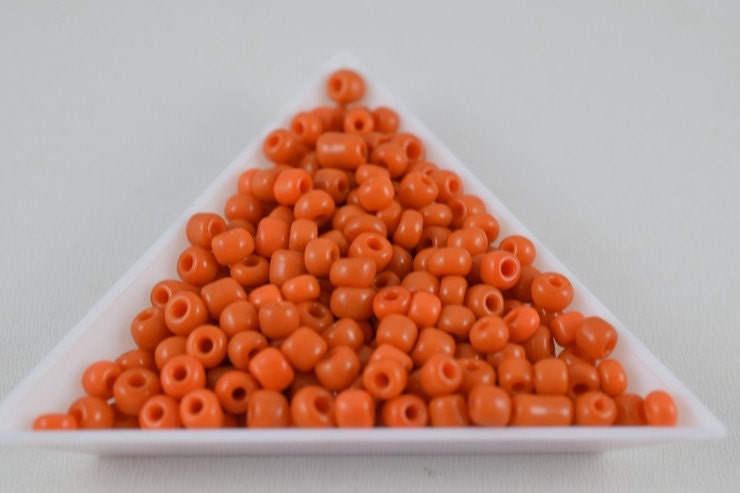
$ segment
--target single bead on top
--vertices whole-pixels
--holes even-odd
[[[347,69],[342,69],[336,71],[329,76],[326,87],[329,97],[333,100],[339,103],[352,103],[362,98],[365,93],[365,83],[363,77],[355,71]]]

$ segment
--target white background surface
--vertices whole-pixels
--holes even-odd
[[[67,4],[0,1],[0,234],[0,315],[0,399],[7,394],[245,145],[264,127],[333,51],[349,49],[485,182],[509,207],[730,429],[727,440],[614,452],[589,456],[456,456],[244,458],[106,458],[0,446],[0,489],[7,491],[197,490],[210,488],[331,490],[342,489],[466,490],[517,489],[631,491],[730,490],[740,484],[739,394],[740,298],[740,197],[740,10],[734,2],[549,2],[540,4],[455,2],[447,6],[386,2],[221,3],[217,4],[71,2]]]

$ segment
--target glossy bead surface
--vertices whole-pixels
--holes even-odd
[[[292,421],[293,425],[300,428],[316,428],[331,427],[335,425],[334,408],[334,396],[326,389],[319,386],[306,386],[297,391],[293,397],[290,404]]]
[[[546,310],[554,312],[563,310],[570,304],[573,299],[574,295],[573,287],[568,279],[561,275],[556,273],[543,273],[533,279],[531,286],[532,301],[538,306]]]
[[[445,247],[436,249],[431,255],[427,265],[427,270],[434,275],[440,277],[451,275],[456,276],[465,276],[469,273],[472,266],[472,258],[469,251],[460,247]]]
[[[404,394],[384,402],[381,409],[381,420],[384,425],[390,427],[425,427],[428,423],[428,413],[426,405],[420,397],[412,394]]]
[[[175,293],[184,290],[188,290],[198,293],[199,288],[185,284],[179,281],[167,279],[159,282],[153,287],[150,293],[150,300],[153,307],[164,310],[167,304]]]
[[[217,397],[213,391],[206,389],[198,389],[190,392],[181,399],[180,404],[180,418],[182,425],[186,428],[221,428],[224,423],[224,414]]]
[[[284,282],[281,288],[281,292],[285,300],[294,303],[299,303],[314,300],[320,296],[321,290],[319,282],[315,276],[307,274],[298,275]]]
[[[248,400],[247,415],[247,427],[252,428],[281,428],[289,426],[291,421],[289,403],[285,396],[278,391],[272,390],[259,389],[253,392]]]
[[[483,282],[499,289],[508,289],[514,286],[518,279],[520,274],[521,268],[519,261],[514,255],[508,252],[499,250],[483,254],[481,261],[479,274]]]
[[[193,356],[201,362],[205,368],[213,368],[219,365],[223,361],[227,354],[228,344],[228,338],[224,332],[217,326],[208,324],[199,326],[188,335],[186,343],[186,353]]]
[[[300,324],[300,319],[296,304],[289,301],[278,301],[278,302],[263,306],[258,310],[258,318],[261,332],[266,338],[278,340],[286,338],[299,328]]]
[[[160,375],[160,381],[163,393],[175,399],[179,400],[190,391],[205,387],[206,381],[206,375],[204,366],[199,360],[191,355],[186,354],[173,357],[163,366]]]
[[[306,246],[304,253],[304,264],[308,273],[318,277],[328,277],[333,264],[340,256],[340,252],[339,247],[335,241],[325,238],[318,238],[309,242]]]
[[[673,426],[677,423],[678,415],[676,405],[672,397],[665,391],[656,390],[649,393],[645,396],[643,403],[644,414],[646,422],[649,426]]]
[[[335,317],[340,318],[349,318],[360,321],[370,319],[373,314],[373,304],[375,292],[372,288],[361,288],[339,287],[332,292],[330,299],[330,308]]]
[[[158,376],[152,371],[141,368],[136,368],[124,371],[116,380],[113,389],[113,393],[116,407],[123,413],[130,416],[137,416],[141,408],[148,398],[159,393],[161,388]]]
[[[347,287],[366,288],[371,286],[377,271],[377,265],[373,259],[364,257],[349,258],[337,259],[331,266],[329,274],[329,279],[334,286],[341,287]]]
[[[393,256],[393,250],[390,242],[383,236],[373,232],[367,232],[359,235],[351,242],[348,253],[348,257],[366,257],[372,259],[376,264],[376,271],[379,272],[385,269]]]
[[[478,426],[488,426],[497,427],[506,426],[510,419],[512,412],[512,406],[511,399],[505,390],[490,384],[482,384],[476,386],[470,390],[467,399],[469,413],[471,422]]]
[[[338,427],[343,428],[369,428],[375,426],[375,402],[373,398],[367,391],[360,389],[348,389],[339,393],[336,397],[334,403],[334,408],[335,420]]]
[[[421,388],[427,396],[432,397],[454,393],[461,386],[463,375],[463,371],[456,359],[452,356],[444,354],[436,354],[427,359],[421,367],[419,376]]]
[[[463,394],[467,395],[473,387],[482,384],[487,384],[494,385],[496,382],[496,372],[490,364],[483,360],[475,359],[471,357],[463,357],[457,356],[459,364],[463,372],[463,376],[461,384],[458,390]]]
[[[230,265],[230,273],[231,277],[244,287],[249,288],[259,286],[268,282],[269,276],[269,261],[260,255],[252,254],[240,261]]]
[[[388,343],[396,347],[405,353],[409,353],[415,345],[418,334],[418,328],[416,323],[408,317],[402,314],[395,314],[389,314],[380,320],[375,331],[375,339],[378,344]]]
[[[540,325],[540,318],[537,312],[529,306],[524,305],[516,308],[507,313],[503,318],[509,329],[509,337],[511,342],[519,343],[531,337],[537,330]]]
[[[600,380],[598,372],[592,365],[586,363],[576,362],[568,366],[568,378],[571,395],[575,397],[586,392],[599,390],[600,386]]]
[[[244,289],[237,281],[230,277],[224,277],[208,284],[204,286],[201,290],[200,296],[206,306],[211,317],[217,320],[220,316],[222,311],[229,305],[235,302],[247,300],[247,295]]]
[[[288,248],[288,244],[290,232],[290,225],[282,220],[272,217],[264,217],[259,221],[254,239],[255,241],[255,252],[264,257],[269,258],[275,251]]]
[[[333,100],[339,103],[349,103],[354,102],[362,98],[365,93],[365,83],[363,77],[355,71],[347,69],[341,69],[332,73],[327,80],[326,87],[329,97]]]
[[[326,341],[315,331],[306,327],[301,327],[288,336],[281,344],[280,349],[292,367],[301,372],[310,372],[326,352],[328,348]]]
[[[572,424],[574,415],[573,403],[570,398],[563,396],[537,395],[527,394],[517,394],[512,397],[512,409],[511,418],[509,424],[512,426],[568,426]]]
[[[498,366],[496,370],[497,373],[498,385],[511,394],[530,393],[534,390],[534,374],[532,366],[526,359],[516,358],[505,358]]]
[[[290,124],[290,128],[302,144],[310,146],[314,145],[319,136],[323,133],[324,127],[322,120],[316,113],[304,111],[296,114],[292,119]]]
[[[217,235],[226,231],[226,223],[222,217],[216,214],[210,213],[197,213],[190,217],[186,226],[186,237],[191,245],[207,249],[211,248],[211,241]]]
[[[286,129],[278,129],[273,131],[264,139],[262,148],[264,156],[274,163],[292,163],[298,158],[302,148],[298,136],[291,131]]]
[[[374,109],[372,113],[376,130],[387,134],[391,134],[397,131],[399,124],[399,116],[392,108],[381,106]]]
[[[217,397],[224,411],[235,414],[246,413],[249,398],[253,392],[259,389],[259,385],[253,377],[246,372],[235,370],[231,370],[223,373],[217,380],[213,390]]]
[[[291,384],[295,375],[294,371],[285,357],[277,348],[271,347],[266,347],[260,351],[250,359],[248,366],[249,373],[258,381],[262,388],[270,390],[282,391]]]
[[[643,398],[636,394],[623,394],[613,398],[617,409],[617,416],[614,424],[622,426],[645,426],[647,422],[644,411],[644,405]]]
[[[563,347],[568,347],[574,342],[576,330],[581,322],[585,317],[578,311],[572,311],[570,312],[562,313],[554,318],[550,324],[551,331],[556,342]]]
[[[477,351],[484,353],[492,353],[502,350],[506,345],[509,339],[509,329],[507,324],[500,317],[493,315],[480,318],[470,327],[469,338],[470,342]]]
[[[336,207],[334,200],[328,192],[318,189],[314,189],[300,196],[294,206],[295,219],[307,219],[315,221],[319,227],[330,221]]]
[[[387,400],[400,395],[405,390],[408,376],[407,371],[397,360],[386,358],[368,364],[364,369],[362,375],[362,383],[364,388],[374,397],[381,400]]]
[[[368,146],[364,139],[359,134],[349,134],[333,132],[328,132],[321,135],[316,142],[316,156],[321,166],[326,167],[353,170],[366,163],[368,154]]]
[[[534,385],[534,392],[540,395],[566,395],[569,390],[569,379],[567,366],[562,360],[555,358],[546,358],[538,361],[533,365]]]
[[[430,400],[428,406],[429,417],[431,425],[437,427],[462,427],[470,424],[470,419],[468,413],[468,407],[465,397],[460,394],[453,394],[449,395],[435,397]]]
[[[78,428],[77,423],[74,417],[68,414],[54,413],[42,414],[35,418],[32,424],[32,429],[36,431],[51,431],[74,430]]]
[[[613,400],[607,395],[599,391],[590,391],[579,395],[575,398],[574,407],[574,424],[582,426],[609,426],[613,424],[617,417],[617,409]]]
[[[440,281],[438,296],[443,305],[461,305],[465,303],[468,286],[467,280],[461,276],[444,276]]]
[[[74,401],[70,406],[67,413],[75,419],[78,428],[83,429],[103,429],[112,428],[114,424],[114,412],[111,406],[104,400],[98,397],[86,396]]]
[[[221,312],[219,319],[219,327],[222,329],[229,339],[239,332],[250,330],[259,330],[257,310],[248,300],[240,300],[227,305]]]
[[[628,385],[627,375],[624,368],[620,362],[614,359],[606,359],[598,363],[596,368],[599,375],[600,383],[600,390],[609,396],[613,398],[624,393]]]
[[[184,250],[178,259],[177,266],[178,275],[187,283],[196,286],[202,286],[214,280],[218,274],[219,265],[210,250],[193,246]]]
[[[430,327],[436,325],[442,311],[442,306],[441,302],[437,296],[427,291],[419,291],[412,294],[411,302],[406,315],[420,327]]]
[[[399,184],[397,193],[401,205],[407,208],[418,209],[431,203],[436,199],[439,191],[436,183],[427,175],[420,172],[412,172],[405,175]]]
[[[596,317],[587,317],[579,324],[575,334],[575,344],[584,354],[592,358],[599,359],[607,357],[612,351],[616,345],[618,338],[617,332],[612,325],[603,319]]]
[[[411,357],[416,365],[420,366],[433,356],[437,354],[445,354],[451,356],[455,354],[456,344],[454,338],[449,334],[439,329],[431,327],[427,327],[420,330],[417,342],[411,353]]]
[[[139,348],[125,352],[113,361],[124,371],[131,369],[137,369],[141,368],[154,371],[156,368],[156,362],[155,364],[153,353]]]
[[[316,365],[314,369],[316,375],[323,386],[332,391],[338,391],[346,389],[358,377],[360,370],[360,365],[359,360],[355,352],[347,346],[339,346],[329,350],[324,356]]]
[[[227,352],[229,360],[236,368],[243,370],[247,370],[251,360],[258,352],[267,347],[267,340],[260,332],[254,331],[245,331],[235,334],[228,343]]]
[[[217,262],[222,265],[227,266],[236,262],[251,254],[254,250],[254,240],[252,235],[245,229],[237,228],[216,235],[213,239],[210,247]]]
[[[176,429],[182,426],[179,413],[179,405],[178,401],[169,396],[160,394],[153,396],[147,400],[142,408],[138,417],[138,423],[142,429]]]
[[[540,325],[530,337],[521,342],[521,344],[525,351],[527,359],[533,364],[542,359],[554,357],[555,351],[555,347],[553,338],[550,329],[543,325]]]
[[[118,365],[112,361],[104,360],[100,360],[88,366],[83,373],[81,381],[83,388],[88,395],[104,399],[112,398],[113,392],[113,384],[122,371]]]
[[[510,235],[500,241],[499,248],[501,250],[508,251],[516,256],[519,260],[522,266],[531,265],[535,258],[536,254],[536,249],[531,240],[519,235]]]

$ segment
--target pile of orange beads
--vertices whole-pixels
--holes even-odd
[[[465,193],[460,177],[425,160],[425,144],[412,133],[400,131],[399,115],[388,107],[369,108],[358,103],[366,91],[363,77],[347,69],[330,75],[326,88],[334,104],[295,114],[288,128],[276,129],[264,139],[263,153],[275,166],[244,170],[221,215],[203,212],[190,217],[185,232],[190,245],[177,259],[178,280],[162,280],[151,289],[151,305],[133,318],[130,332],[137,347],[114,360],[91,363],[81,378],[84,395],[73,402],[66,413],[38,415],[33,424],[35,430],[126,428],[308,427],[541,426],[675,425],[677,408],[668,393],[656,389],[643,397],[627,392],[627,376],[620,362],[609,357],[619,336],[606,320],[568,309],[575,295],[570,281],[561,274],[537,270],[535,244],[516,234],[499,240],[499,223],[480,198]]]

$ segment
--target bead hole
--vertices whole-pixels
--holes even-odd
[[[447,180],[445,184],[446,185],[446,189],[449,194],[457,194],[461,192],[462,186],[460,181],[456,179],[452,178],[448,180]]]
[[[127,382],[130,387],[139,388],[144,386],[146,382],[145,381],[145,380],[142,376],[137,374],[138,375],[133,375],[128,378]]]
[[[280,142],[280,137],[276,134],[272,134],[267,140],[267,146],[272,148],[277,147]]]
[[[191,414],[196,415],[200,413],[203,410],[204,406],[202,401],[198,399],[193,399],[190,403],[188,408]]]
[[[259,258],[254,256],[248,256],[248,257],[244,259],[243,264],[247,267],[254,267],[258,266],[259,262]]]
[[[517,270],[516,262],[512,259],[508,258],[502,260],[499,270],[501,275],[506,279],[512,279],[516,276]]]
[[[601,412],[605,411],[605,406],[606,408],[604,401],[601,399],[595,399],[592,404],[595,411]]]
[[[564,285],[561,278],[557,277],[550,277],[548,280],[549,284],[554,287],[558,288]]]
[[[583,383],[577,383],[579,384],[575,384],[572,388],[572,392],[577,395],[582,394],[590,390],[589,386]]]
[[[382,249],[382,244],[380,240],[376,238],[370,238],[367,242],[367,246],[372,250],[373,250],[377,251]]]
[[[335,95],[342,93],[345,85],[344,83],[344,79],[337,77],[336,77],[331,80],[330,86],[332,91]]]
[[[195,260],[192,255],[193,254],[187,254],[181,258],[180,264],[180,268],[184,271],[186,272],[190,272],[193,268],[195,264]]]
[[[144,321],[151,319],[154,315],[155,311],[152,309],[148,309],[142,313],[138,316],[138,320],[143,322]]]
[[[388,387],[390,383],[390,380],[387,374],[383,373],[377,373],[374,378],[374,382],[377,387],[383,389]]]
[[[421,146],[417,143],[412,141],[407,144],[405,150],[406,154],[409,159],[414,160],[418,159],[421,155]],[[428,184],[427,181],[423,183]],[[427,176],[426,174],[422,176]]]
[[[231,398],[235,401],[243,401],[247,398],[247,393],[245,389],[240,387],[234,389],[231,393]]]
[[[449,363],[442,366],[442,373],[444,377],[450,380],[451,380],[458,376],[458,369],[457,367]]]
[[[199,340],[197,345],[198,349],[201,353],[208,353],[212,351],[214,347],[214,344],[212,340],[208,338],[204,338],[204,339]]]
[[[164,306],[169,302],[171,296],[171,292],[166,288],[161,286],[154,289],[152,297],[157,304]]]
[[[330,408],[330,404],[328,400],[325,396],[316,396],[313,402],[314,408],[320,413],[324,415],[329,414]]]
[[[184,300],[176,300],[171,307],[171,313],[176,319],[180,319],[185,317],[188,313],[189,309],[189,304]]]
[[[308,308],[307,312],[311,317],[316,318],[322,318],[324,315],[324,309],[319,305],[313,304]]]
[[[502,307],[500,300],[497,296],[491,294],[485,297],[484,301],[484,305],[488,311],[495,313],[499,311]]]
[[[515,382],[511,387],[511,392],[514,393],[521,393],[525,391],[526,387],[524,383],[522,382]]]
[[[172,376],[174,380],[179,381],[184,381],[188,374],[187,368],[183,366],[177,366],[173,371]]]
[[[410,421],[415,421],[419,416],[419,412],[415,405],[407,405],[404,410],[403,413],[406,419]]]
[[[292,130],[297,134],[298,134],[302,136],[303,135],[305,131],[305,127],[302,121],[301,120],[297,120],[293,122]]]
[[[149,408],[148,417],[150,421],[157,422],[161,420],[164,416],[164,410],[160,405],[156,405]]]

